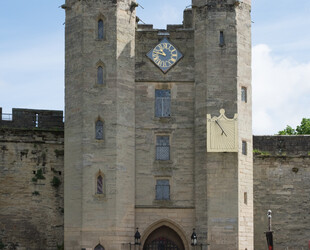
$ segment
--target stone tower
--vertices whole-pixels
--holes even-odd
[[[253,196],[251,86],[251,0],[192,0],[192,9],[185,9],[183,25],[168,25],[166,30],[153,29],[153,25],[136,25],[135,8],[137,4],[132,0],[66,0],[66,17],[65,162],[65,249],[130,249],[136,226],[141,234],[141,246],[136,248],[149,250],[163,245],[182,250],[189,250],[191,246],[191,236],[194,227],[203,249],[221,250],[232,249],[253,250]]]
[[[211,249],[253,249],[253,181],[252,136],[251,65],[251,0],[193,0],[195,35],[195,125],[195,166],[196,230],[204,232]],[[211,135],[205,133],[205,113],[215,116],[220,116],[220,109],[225,109],[227,117],[233,118],[238,113],[237,131],[238,152],[206,152],[205,138]]]
[[[135,121],[134,96],[135,98],[134,61],[135,27],[136,23],[135,11],[131,0],[99,0],[95,1],[77,0],[67,0],[62,7],[66,10],[65,55],[65,121],[65,223],[65,249],[97,249],[103,246],[113,249],[121,249],[122,243],[130,241],[135,228],[134,221],[135,153],[135,139],[134,135]]]

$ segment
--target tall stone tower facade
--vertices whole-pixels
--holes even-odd
[[[197,234],[197,244],[203,249],[222,250],[233,249],[253,249],[253,184],[251,82],[251,0],[192,0],[192,8],[184,10],[184,20],[182,25],[168,25],[166,30],[154,29],[152,25],[137,25],[135,12],[136,2],[132,0],[67,0],[63,6],[66,10],[65,159],[65,249],[131,249],[137,226],[141,235],[140,245],[135,245],[135,249],[191,249],[191,236]]]
[[[134,50],[136,21],[134,12],[130,10],[131,0],[119,0],[91,1],[67,0],[63,7],[66,11],[66,21],[65,46],[66,50],[65,75],[65,110],[66,114],[65,131],[65,223],[65,249],[92,249],[101,245],[109,249],[120,249],[121,243],[130,241],[135,219],[134,213],[135,195],[134,191],[135,183],[135,107]]]
[[[195,73],[195,173],[196,224],[196,228],[205,233],[211,249],[253,249],[253,171],[252,146],[251,61],[251,1],[239,1],[193,0],[195,19],[195,58],[196,62]],[[235,135],[237,140],[235,152],[225,151],[226,144],[220,144],[218,152],[205,152],[205,138],[210,141],[216,131],[212,131],[212,124],[209,128],[211,131],[205,131],[205,113],[210,114],[211,117],[220,115],[220,109],[225,109],[227,117],[233,118],[237,114],[236,130]],[[220,121],[216,125],[221,135],[215,139],[220,140],[222,136],[226,137],[233,136],[228,134],[223,125]]]

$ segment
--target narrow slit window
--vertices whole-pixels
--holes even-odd
[[[104,84],[104,70],[102,66],[99,66],[97,69],[97,83],[100,84]]]
[[[103,194],[103,178],[100,174],[97,178],[97,194]]]
[[[99,40],[103,40],[104,38],[104,24],[103,20],[100,19],[98,22],[98,38]]]
[[[246,87],[242,87],[241,90],[241,101],[247,103],[247,88]]]
[[[242,141],[242,153],[243,155],[247,155],[247,142],[246,141]]]
[[[96,139],[99,140],[103,140],[103,122],[100,120],[99,119],[96,123],[95,129],[96,131],[95,130],[96,134]]]
[[[244,204],[248,205],[247,204],[248,199],[247,196],[247,192],[244,192]]]
[[[220,39],[219,44],[221,47],[225,45],[224,36],[224,32],[222,31],[220,31],[220,36],[219,41]]]

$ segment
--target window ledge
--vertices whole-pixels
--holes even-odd
[[[105,194],[94,194],[93,197],[97,200],[105,200],[106,196],[105,198]]]
[[[155,117],[154,116],[153,121],[164,123],[171,123],[175,121],[176,120],[172,117],[170,116],[168,117]]]
[[[154,164],[165,165],[172,165],[173,163],[173,161],[171,160],[156,160],[155,159]]]

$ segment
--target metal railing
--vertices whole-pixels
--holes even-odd
[[[11,113],[2,113],[2,120],[5,121],[12,121],[13,118]]]

